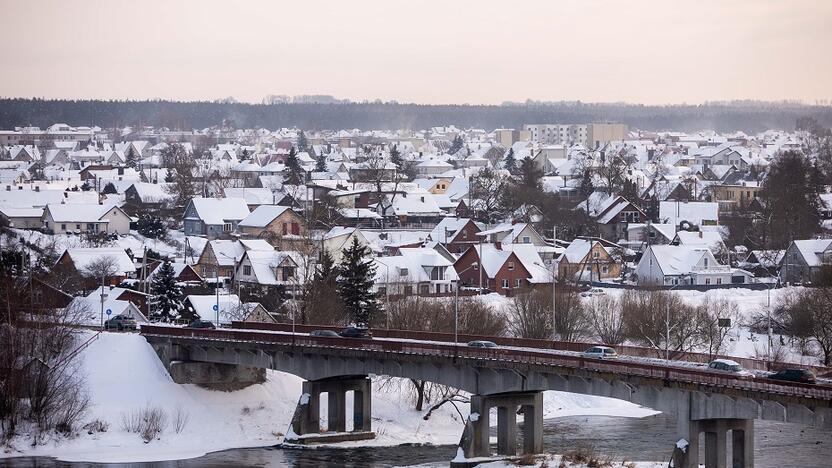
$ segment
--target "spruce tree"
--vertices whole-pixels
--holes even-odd
[[[339,266],[338,289],[351,322],[358,326],[369,327],[380,308],[376,295],[372,290],[374,285],[375,266],[370,255],[370,249],[360,244],[355,236],[350,246],[343,251],[343,259]]]
[[[508,152],[504,161],[504,168],[512,174],[516,172],[517,168],[516,163],[516,159],[514,153],[513,148],[510,148]]]
[[[317,172],[327,172],[327,163],[326,156],[325,154],[322,154],[317,158],[315,170]]]
[[[292,147],[286,160],[286,166],[287,174],[285,182],[290,185],[301,185],[305,180],[305,171],[301,166],[294,147]]]
[[[166,260],[163,264],[159,266],[153,277],[151,284],[150,311],[150,320],[155,321],[170,322],[177,319],[184,319],[189,320],[195,318],[193,314],[185,311],[184,302],[184,295],[181,288],[177,283],[175,276],[175,272],[170,262]]]
[[[104,187],[102,190],[102,194],[117,194],[117,190],[115,186],[112,182],[108,182]]]
[[[399,151],[396,144],[391,148],[390,153],[390,161],[395,164],[400,168],[402,167],[403,160]]]
[[[448,154],[452,155],[459,151],[463,147],[464,143],[463,139],[458,135],[457,135],[452,142],[450,149],[449,148]]]

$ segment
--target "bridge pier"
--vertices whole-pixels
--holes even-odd
[[[302,394],[292,420],[290,430],[285,438],[285,442],[298,444],[331,443],[346,441],[371,439],[376,436],[372,431],[371,411],[372,407],[371,380],[366,376],[350,376],[308,381],[303,381]],[[346,429],[346,391],[354,391],[353,408],[353,429],[348,433]],[[321,431],[320,418],[320,393],[327,393],[328,425],[326,433]]]
[[[491,457],[490,443],[490,426],[489,415],[492,408],[497,408],[497,455],[501,457],[511,457],[517,455],[517,426],[516,417],[519,409],[523,416],[523,455],[543,453],[542,429],[543,403],[543,392],[523,392],[486,395],[471,395],[471,411],[460,442],[457,456],[451,463],[451,467],[467,467],[477,464],[471,460]]]
[[[690,420],[686,422],[687,430],[682,434],[682,439],[686,440],[688,444],[683,450],[678,444],[673,456],[673,466],[677,468],[699,468],[700,434],[704,433],[704,463],[706,468],[754,468],[754,420],[747,419],[713,418],[715,419]],[[731,431],[731,465],[727,460],[728,456],[727,449],[728,431]]]

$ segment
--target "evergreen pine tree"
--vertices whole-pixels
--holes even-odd
[[[134,149],[132,145],[129,145],[126,152],[125,156],[126,162],[126,166],[132,168],[136,168],[139,158]]]
[[[102,190],[102,194],[116,194],[117,190],[115,186],[112,182],[108,182],[104,187]]]
[[[464,143],[462,139],[459,135],[457,135],[452,142],[451,146],[448,152],[448,154],[452,155],[459,151],[463,147]]]
[[[305,171],[301,166],[294,147],[292,147],[286,160],[286,169],[288,173],[285,182],[290,185],[301,185],[305,180]]]
[[[390,161],[395,164],[400,168],[402,167],[403,160],[399,151],[396,144],[391,148],[390,153]]]
[[[326,172],[327,170],[327,164],[326,155],[322,154],[317,158],[315,170],[317,172]]]
[[[150,311],[150,320],[155,321],[170,322],[177,319],[184,319],[189,320],[195,318],[192,313],[185,312],[184,301],[184,295],[181,288],[177,283],[175,276],[175,272],[170,262],[166,260],[158,268],[153,277],[151,284]]]
[[[380,308],[376,295],[372,290],[374,285],[375,267],[370,256],[370,249],[360,244],[355,236],[350,246],[343,251],[343,260],[339,266],[338,291],[344,303],[346,311],[350,319],[355,325],[369,327]]]
[[[504,161],[504,168],[512,174],[516,172],[517,168],[516,163],[516,159],[514,153],[513,148],[510,148],[508,152]]]

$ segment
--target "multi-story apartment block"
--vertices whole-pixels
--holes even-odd
[[[587,129],[587,125],[571,124],[526,124],[523,129],[529,132],[530,141],[546,145],[560,145],[571,146],[577,144],[586,145]]]

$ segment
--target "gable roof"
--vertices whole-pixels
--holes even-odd
[[[228,221],[241,220],[249,215],[249,210],[245,200],[241,198],[203,198],[193,198],[190,203],[192,204],[198,216],[205,224],[212,225],[221,225]]]
[[[693,248],[684,246],[662,245],[651,245],[649,248],[653,253],[658,265],[665,276],[676,276],[690,273],[694,267],[705,254],[712,258],[710,251],[704,248]]]
[[[832,245],[832,240],[828,239],[810,239],[808,240],[798,240],[792,241],[795,247],[810,267],[820,266],[823,262],[822,253]]]
[[[117,207],[113,204],[107,204],[103,205],[95,204],[56,204],[50,203],[46,207],[54,222],[58,223],[73,222],[92,222],[107,221],[101,219],[104,215],[112,209]]]
[[[261,205],[240,221],[238,225],[244,227],[256,227],[263,228],[287,211],[291,211],[290,207],[278,205]]]
[[[102,257],[114,258],[116,273],[124,276],[135,273],[136,267],[124,249],[120,248],[110,248],[101,247],[97,248],[74,248],[66,249],[63,255],[68,255],[77,270],[80,271],[87,269],[93,262]]]
[[[454,242],[461,231],[472,220],[469,218],[454,218],[446,217],[441,220],[434,228],[430,235],[431,240],[436,242],[447,243]],[[476,225],[479,231],[479,226]]]

